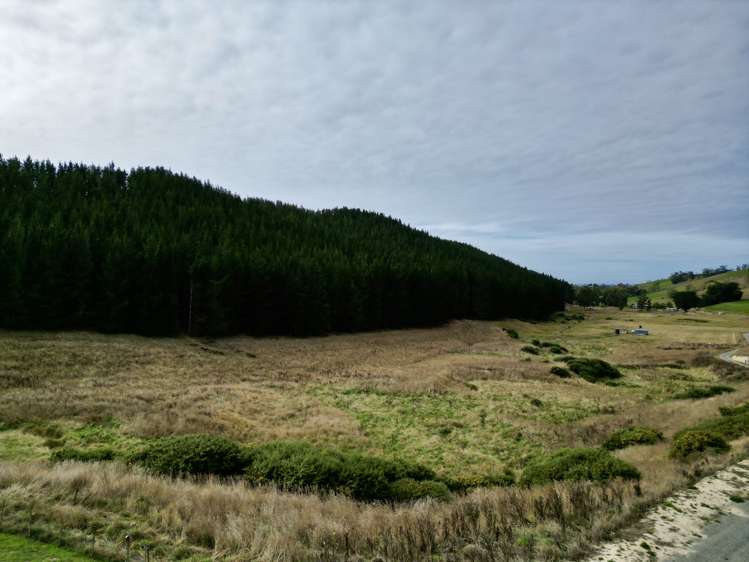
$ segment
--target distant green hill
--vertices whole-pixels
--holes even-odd
[[[740,304],[736,302],[727,308],[725,303],[706,308],[710,309],[732,311],[743,311],[747,309],[745,302],[749,297],[749,269],[740,271],[731,271],[707,277],[697,278],[674,284],[668,278],[645,282],[637,285],[647,291],[647,295],[653,303],[670,301],[669,293],[674,290],[695,290],[701,293],[708,283],[715,281],[722,282],[737,282],[743,290],[743,299]],[[629,302],[635,302],[637,298],[631,297]]]

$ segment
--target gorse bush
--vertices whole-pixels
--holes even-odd
[[[727,393],[734,392],[736,388],[722,385],[713,385],[708,387],[692,387],[673,396],[674,399],[703,399]]]
[[[711,431],[693,430],[680,431],[674,438],[671,445],[670,456],[680,460],[687,460],[692,456],[699,453],[708,452],[724,453],[728,451],[730,447],[724,438],[720,435]]]
[[[517,331],[511,328],[503,328],[504,332],[510,337],[514,339],[518,339],[519,335]]]
[[[728,441],[749,435],[749,402],[735,407],[724,407],[720,408],[721,417],[705,420],[676,434],[673,440],[670,453],[672,457],[684,460],[697,453],[710,452],[716,452],[720,453],[729,450]]]
[[[248,460],[244,449],[237,444],[222,437],[207,435],[182,435],[154,439],[126,457],[128,462],[139,464],[156,473],[175,475],[183,474],[204,475],[212,474],[222,476],[241,474],[247,465]]]
[[[415,487],[402,482],[397,489],[397,499],[393,487],[395,482],[405,479],[417,482],[435,481],[436,477],[433,471],[425,467],[400,461],[388,460],[316,447],[304,442],[274,442],[253,447],[248,454],[249,463],[245,473],[248,481],[254,484],[272,482],[284,488],[300,490],[312,488],[337,492],[362,500],[415,499],[405,497],[407,490],[414,490],[420,498],[431,490],[442,490],[442,487],[429,486]]]
[[[551,353],[558,354],[567,353],[568,349],[561,345],[557,343],[551,342],[540,342],[540,347],[548,348]]]
[[[724,414],[720,417],[703,421],[695,425],[691,429],[703,430],[715,433],[723,437],[728,440],[736,439],[744,436],[749,435],[749,411],[745,411],[743,406],[735,409],[727,410],[728,413]]]
[[[550,370],[550,373],[555,375],[561,378],[568,378],[572,375],[571,374],[569,370],[565,368],[557,366],[553,366]]]
[[[109,448],[83,449],[68,447],[64,447],[53,452],[50,457],[53,462],[70,461],[87,462],[112,461],[115,457],[113,450]]]
[[[651,428],[636,426],[622,429],[610,435],[602,445],[603,448],[610,450],[622,449],[634,445],[645,445],[654,444],[663,440],[663,435],[661,432]]]
[[[570,370],[589,382],[596,382],[620,378],[622,375],[618,369],[607,362],[599,359],[594,359],[570,357],[564,357],[560,359],[565,362]]]
[[[528,345],[521,347],[521,351],[534,355],[538,355],[540,351],[536,348],[532,346],[526,346]]]
[[[735,407],[720,407],[719,409],[721,416],[733,416],[745,414],[749,414],[749,402]]]
[[[520,482],[524,486],[544,484],[552,481],[577,480],[605,481],[616,478],[631,479],[640,479],[640,473],[635,467],[615,457],[605,450],[601,449],[571,448],[573,449],[561,449],[547,456],[538,458],[530,462],[523,471]]]
[[[411,501],[429,497],[434,499],[443,500],[448,500],[451,496],[450,491],[445,483],[431,480],[426,480],[418,481],[411,478],[404,478],[394,482],[390,485],[389,498],[396,501]]]

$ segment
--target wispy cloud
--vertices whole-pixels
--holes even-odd
[[[648,0],[618,3],[568,2],[472,3],[470,7],[454,2],[222,2],[210,6],[198,1],[4,1],[0,13],[0,153],[125,165],[160,164],[201,177],[242,194],[286,200],[318,208],[347,205],[388,212],[439,234],[460,238],[521,263],[579,281],[652,278],[675,268],[748,260],[749,232],[749,4],[742,2],[652,2]]]

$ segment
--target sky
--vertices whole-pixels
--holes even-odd
[[[662,277],[673,271],[749,262],[749,0],[426,1],[240,1],[0,0],[0,155],[128,167],[159,165],[203,179],[239,194],[294,203],[311,208],[356,207],[385,213],[440,237],[464,241],[525,266],[576,282],[635,282]]]

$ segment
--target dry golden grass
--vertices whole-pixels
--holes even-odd
[[[721,375],[708,366],[692,366],[693,358],[739,347],[742,331],[749,331],[745,315],[641,313],[608,309],[587,311],[585,322],[455,322],[442,328],[298,339],[258,339],[239,337],[218,340],[160,339],[80,333],[0,333],[0,422],[28,427],[19,446],[27,456],[5,450],[5,458],[40,458],[47,449],[28,421],[49,422],[64,439],[125,446],[140,439],[176,433],[219,433],[249,444],[287,438],[420,462],[447,476],[471,476],[522,468],[528,458],[562,446],[597,446],[615,429],[631,424],[652,426],[669,437],[680,429],[717,414],[719,406],[749,401],[749,383],[743,375],[729,380],[737,392],[699,401],[675,401],[671,396],[689,385],[719,382]],[[151,477],[114,465],[0,465],[0,519],[6,527],[23,528],[2,505],[45,505],[40,527],[78,529],[83,536],[107,517],[119,522],[110,531],[112,545],[130,523],[167,549],[182,545],[221,557],[264,560],[340,560],[348,540],[348,552],[406,561],[433,548],[456,559],[483,559],[482,551],[502,552],[502,525],[491,518],[507,521],[511,490],[482,490],[448,503],[392,507],[360,504],[341,497],[285,494],[271,489],[249,489],[239,484],[175,482]],[[616,454],[642,470],[641,497],[625,500],[621,512],[611,513],[599,505],[594,519],[560,541],[558,524],[526,517],[519,532],[546,542],[533,546],[538,560],[583,552],[588,542],[636,517],[638,502],[648,503],[689,481],[702,467],[683,467],[667,457],[667,444],[627,449]],[[558,357],[545,353],[532,357],[520,350],[534,338],[563,344],[573,355],[602,358],[622,368],[623,385],[609,386],[553,376],[548,371]],[[613,336],[614,328],[642,326],[651,329],[651,337]],[[463,532],[454,530],[456,512],[461,519],[479,517]],[[510,339],[501,328],[516,328],[521,339]],[[437,542],[428,548],[422,535],[432,533]],[[82,438],[82,424],[100,424]]]
[[[97,464],[64,463],[58,464],[0,464],[0,520],[5,528],[38,535],[59,533],[64,541],[101,555],[117,556],[120,537],[126,532],[136,539],[135,547],[145,543],[152,545],[157,559],[173,559],[180,554],[198,559],[300,561],[369,560],[379,556],[385,560],[432,560],[438,554],[449,560],[555,560],[582,555],[590,541],[594,542],[640,515],[644,505],[632,485],[615,481],[603,487],[585,483],[558,484],[528,490],[501,488],[478,490],[445,504],[428,501],[402,506],[356,503],[344,497],[289,494],[270,488],[249,488],[239,483],[213,481],[195,482],[154,477],[115,463]],[[98,546],[90,545],[93,536]]]

